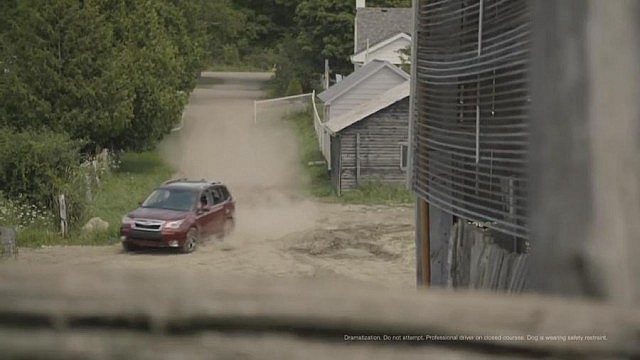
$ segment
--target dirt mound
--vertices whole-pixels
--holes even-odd
[[[391,261],[402,258],[411,245],[411,237],[414,231],[410,225],[374,225],[335,229],[314,229],[310,231],[297,233],[289,235],[284,241],[289,244],[288,249],[313,256],[336,258],[374,258]]]

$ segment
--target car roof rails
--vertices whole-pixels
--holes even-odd
[[[163,185],[167,185],[173,183],[185,181],[189,180],[188,179],[183,177],[184,178],[171,179],[166,181],[161,184]]]

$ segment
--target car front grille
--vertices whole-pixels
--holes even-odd
[[[161,232],[151,231],[137,230],[133,229],[128,235],[129,239],[134,239],[152,241],[161,241],[162,239],[162,234]]]
[[[143,231],[160,232],[164,224],[164,221],[159,220],[141,219],[136,219],[133,224],[133,229]]]

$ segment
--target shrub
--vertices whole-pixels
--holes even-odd
[[[17,202],[21,206],[34,206],[39,209],[46,209],[50,212],[57,208],[57,199],[60,194],[65,194],[67,206],[67,216],[70,223],[81,219],[85,209],[86,203],[85,194],[86,186],[80,165],[79,147],[83,144],[78,141],[70,139],[68,135],[49,131],[37,131],[33,130],[17,132],[4,128],[0,128],[0,188],[4,193],[5,197]]]
[[[289,81],[286,92],[286,96],[290,96],[295,95],[302,94],[303,92],[302,86],[300,81],[296,76]]]

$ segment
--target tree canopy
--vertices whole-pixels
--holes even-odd
[[[189,94],[195,87],[200,70],[217,66],[269,69],[276,65],[274,89],[278,94],[306,92],[317,85],[327,58],[334,72],[348,73],[352,67],[348,60],[352,50],[355,2],[350,0],[62,0],[51,1],[30,0],[2,0],[0,4],[0,131],[3,149],[9,149],[12,137],[29,143],[11,152],[30,161],[0,156],[0,168],[17,170],[5,174],[0,181],[0,193],[33,192],[35,201],[50,200],[65,178],[83,155],[91,155],[103,148],[115,150],[137,150],[153,148],[179,120]],[[367,6],[410,6],[410,0],[369,0]],[[37,178],[50,180],[16,187],[18,183]],[[59,159],[49,156],[47,149],[65,155]],[[5,191],[10,187],[17,191]]]

